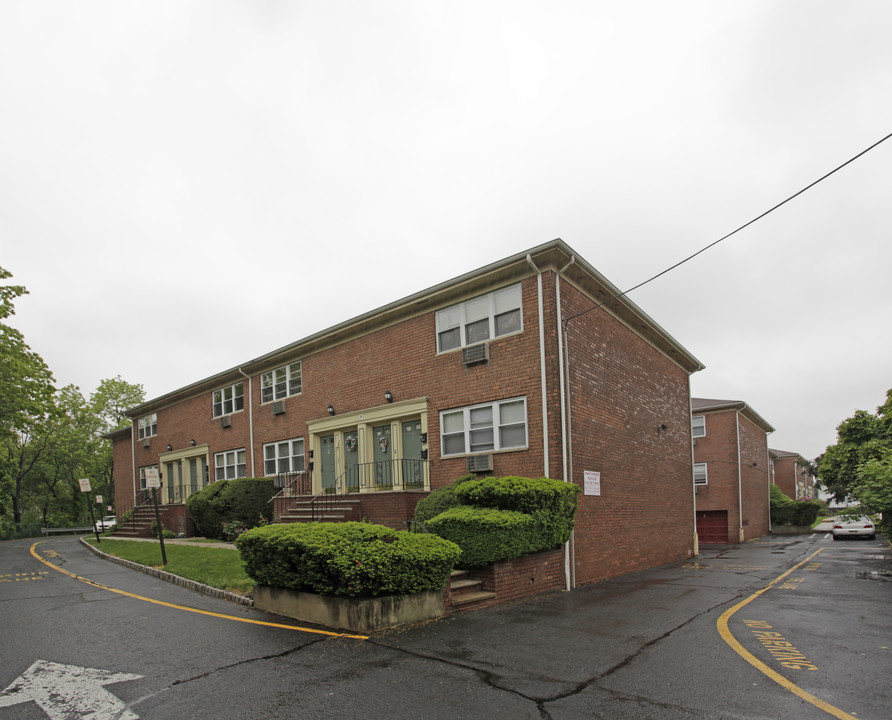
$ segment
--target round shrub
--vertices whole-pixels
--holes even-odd
[[[443,588],[461,552],[460,548],[453,543],[435,535],[410,533],[368,523],[347,522],[343,523],[301,523],[272,525],[251,529],[237,538],[236,545],[243,557],[247,574],[258,584],[328,595],[350,596],[404,595]]]
[[[429,495],[418,502],[415,509],[414,520],[422,524],[444,511],[461,504],[456,495],[456,489],[463,484],[476,479],[477,475],[469,474],[458,479],[448,485],[432,491]]]
[[[199,534],[205,537],[224,540],[224,523],[238,522],[249,528],[272,520],[272,506],[270,500],[276,492],[271,478],[245,478],[243,479],[217,481],[186,499],[186,506]]]
[[[453,542],[460,547],[462,552],[459,564],[463,567],[478,567],[499,561],[523,556],[536,551],[532,542],[535,535],[536,519],[531,515],[514,511],[505,511],[488,508],[476,508],[468,506],[458,506],[445,511],[429,521],[427,525],[430,531]]]

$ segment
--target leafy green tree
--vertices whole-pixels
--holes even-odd
[[[0,440],[27,428],[36,420],[44,416],[54,391],[52,374],[42,358],[25,343],[23,335],[16,329],[2,321],[14,315],[14,300],[28,292],[22,285],[0,285],[0,399]],[[10,272],[0,267],[0,281],[12,277]]]
[[[130,383],[124,380],[119,375],[113,378],[102,380],[96,390],[90,397],[89,403],[92,411],[100,423],[99,433],[103,434],[130,425],[130,421],[126,414],[126,410],[141,404],[145,401],[145,392],[142,385]]]
[[[892,516],[892,388],[886,393],[886,402],[877,408],[876,415],[860,410],[837,427],[838,438],[836,444],[827,448],[826,452],[818,459],[818,473],[823,485],[834,495],[837,501],[843,501],[849,497],[859,501],[865,509],[875,512],[883,512],[886,519]]]

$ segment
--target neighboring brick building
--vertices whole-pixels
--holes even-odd
[[[691,403],[697,526],[698,539],[702,543],[739,543],[768,534],[770,530],[770,461],[766,435],[775,429],[743,401],[692,398]]]
[[[694,357],[626,297],[607,302],[619,291],[563,242],[556,239],[357,317],[131,409],[132,430],[115,433],[115,488],[119,516],[143,496],[146,470],[157,466],[163,476],[166,523],[188,530],[183,499],[215,479],[275,475],[296,500],[340,498],[354,503],[354,517],[404,528],[421,496],[473,470],[486,474],[568,478],[582,487],[576,531],[563,556],[568,587],[692,556],[694,544],[689,374],[703,367]],[[276,502],[281,513],[290,499]]]
[[[811,467],[807,460],[798,453],[773,449],[769,449],[772,468],[772,480],[784,494],[795,500],[809,500],[818,498],[817,479],[812,472]]]

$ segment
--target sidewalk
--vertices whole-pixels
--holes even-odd
[[[175,544],[202,547],[208,547],[226,549],[235,549],[234,543],[229,542],[211,541],[205,541],[195,538],[165,538],[164,544]],[[141,542],[159,542],[157,537],[147,538],[124,537],[111,535],[112,536],[102,536],[102,539]]]

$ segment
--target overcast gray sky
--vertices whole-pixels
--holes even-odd
[[[88,395],[102,379],[119,374],[156,397],[369,310],[559,236],[619,287],[630,288],[745,223],[892,132],[892,4],[885,0],[541,2],[472,0],[367,2],[11,1],[0,4],[0,264],[32,293],[18,301],[14,323],[63,384],[75,383]],[[694,396],[745,400],[776,428],[769,445],[813,457],[835,440],[835,426],[858,409],[874,411],[892,385],[890,140],[775,213],[630,296],[708,367],[691,378]]]

